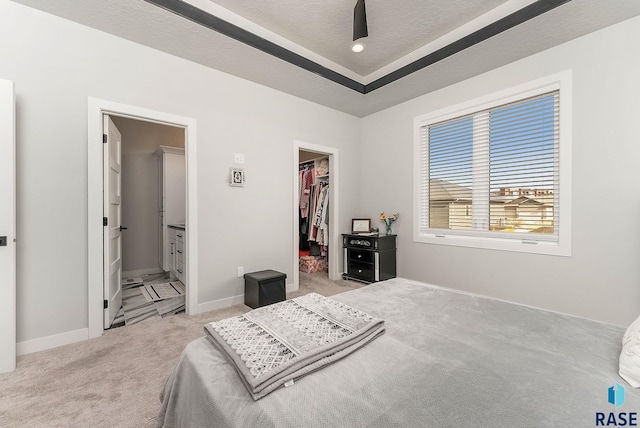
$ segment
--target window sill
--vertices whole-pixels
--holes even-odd
[[[472,248],[525,253],[570,257],[571,255],[571,248],[570,243],[561,244],[556,242],[534,241],[525,239],[521,240],[464,236],[454,235],[445,235],[426,233],[414,235],[413,241],[419,243],[454,246]]]

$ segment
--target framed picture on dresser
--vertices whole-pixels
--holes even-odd
[[[364,233],[369,233],[370,231],[371,224],[371,220],[369,219],[352,219],[352,232],[353,234]]]

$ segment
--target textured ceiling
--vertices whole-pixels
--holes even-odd
[[[253,0],[215,0],[215,3],[312,51],[363,76],[367,75],[429,43],[506,2],[506,0],[407,0],[391,2],[380,0],[371,0],[366,3],[368,34],[365,51],[359,54],[351,53],[354,0],[317,0],[313,1],[287,0],[259,1]]]
[[[573,0],[548,12],[401,79],[365,95],[354,91],[301,68],[246,45],[142,0],[58,0],[54,1],[32,0],[12,0],[17,2],[216,69],[359,117],[363,117],[415,97],[441,88],[640,14],[640,0]],[[313,50],[328,46],[321,35],[325,31],[320,16],[308,23],[295,35],[294,21],[279,24],[292,40],[278,34],[266,13],[271,8],[278,10],[277,16],[280,21],[288,16],[288,12],[278,8],[288,4],[291,11],[300,7],[289,0],[253,0],[265,10],[260,26],[265,27],[279,37],[282,44],[290,43],[302,46],[301,51],[321,63],[323,56]],[[371,0],[367,4],[370,38],[374,32],[374,12],[385,5],[390,8],[381,19],[384,24],[396,29],[406,24],[399,11],[409,5],[436,4],[441,12],[448,10],[449,21],[430,34],[430,38],[438,37],[444,31],[457,32],[458,28],[445,28],[480,13],[483,9],[474,8],[472,13],[461,18],[456,14],[460,7],[474,3],[484,5],[485,1],[434,0],[391,2]],[[401,37],[389,36],[384,52],[379,52],[378,64],[389,63],[414,47],[407,47]],[[332,6],[344,8],[351,14],[356,0],[310,0],[302,3],[307,8],[319,2],[325,11]],[[324,55],[332,55],[333,60],[326,59],[327,64],[334,63],[337,71],[343,74],[353,73],[348,62],[338,63],[341,46]],[[341,29],[351,40],[351,19]],[[194,4],[209,5],[211,0],[189,0]],[[531,2],[510,0],[510,3],[526,4]],[[418,7],[414,12],[427,13],[425,9]],[[236,0],[241,3],[250,3],[250,0]]]

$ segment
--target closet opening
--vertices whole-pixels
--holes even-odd
[[[339,201],[339,154],[336,148],[298,141],[293,142],[293,193],[292,256],[293,284],[288,284],[287,291],[295,291],[303,289],[310,292],[315,288],[322,290],[341,279],[341,242],[338,225]]]
[[[331,187],[329,160],[329,155],[304,150],[300,150],[298,159],[299,185],[300,194],[299,198],[298,235],[298,254],[299,258],[298,267],[300,274],[300,281],[316,278],[328,279],[328,269],[329,261],[328,256],[330,249],[330,219],[329,206]]]

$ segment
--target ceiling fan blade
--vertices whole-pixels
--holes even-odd
[[[353,41],[368,36],[367,21],[366,17],[365,0],[358,0],[354,8],[353,38]]]

